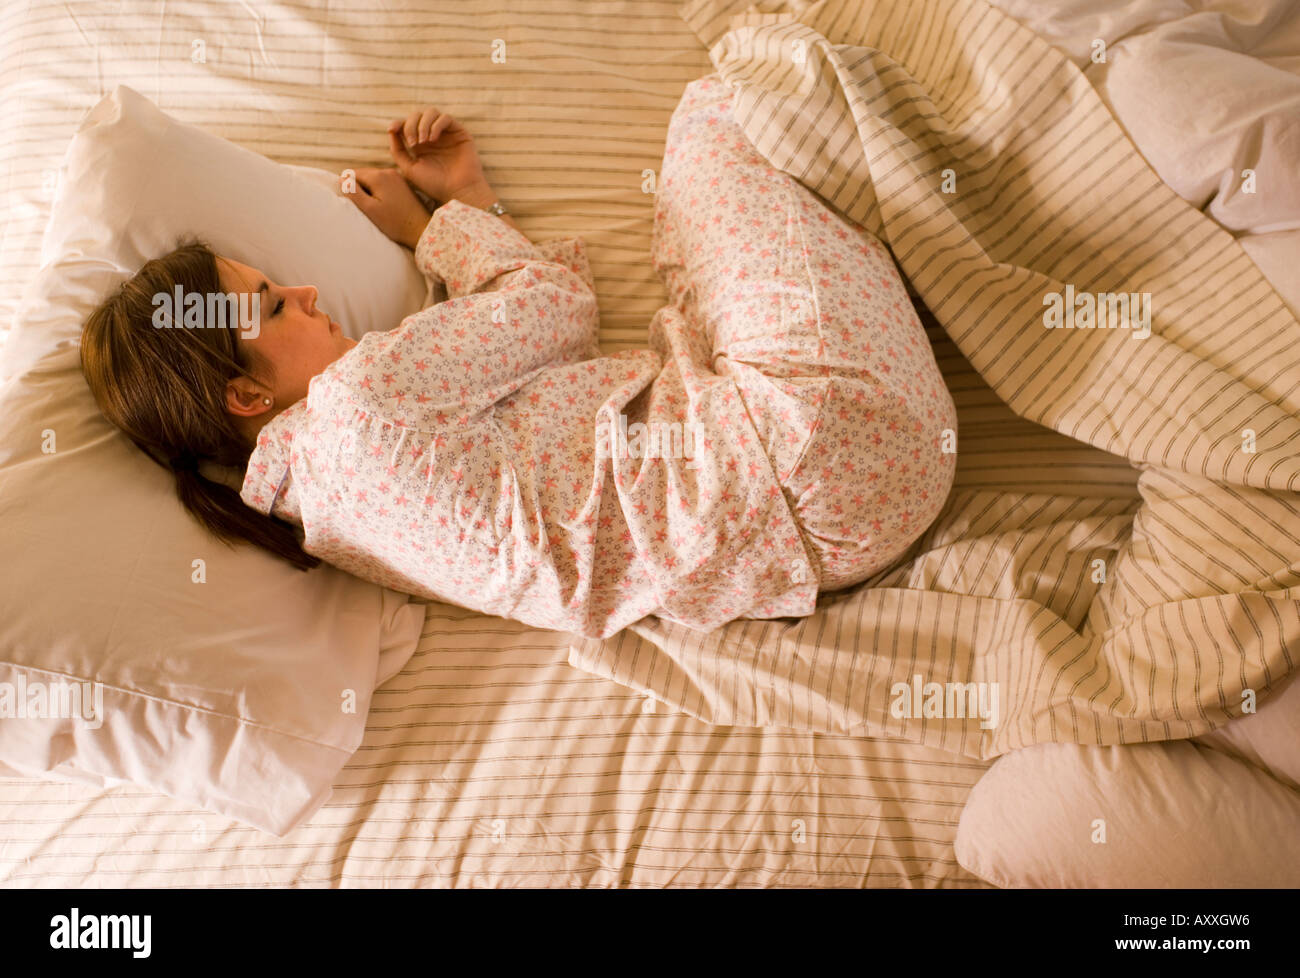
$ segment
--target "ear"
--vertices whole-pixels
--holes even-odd
[[[228,413],[240,417],[255,417],[272,410],[274,404],[268,404],[264,401],[271,397],[270,391],[265,390],[247,377],[236,377],[228,381],[225,393],[225,408]]]

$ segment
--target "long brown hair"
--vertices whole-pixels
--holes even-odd
[[[80,347],[83,373],[102,413],[155,461],[173,473],[180,502],[201,525],[229,545],[241,540],[251,542],[305,570],[321,562],[303,550],[294,526],[249,508],[234,489],[204,477],[198,469],[202,461],[245,469],[251,449],[224,409],[227,381],[238,376],[270,378],[272,365],[237,343],[238,321],[211,328],[156,328],[153,322],[156,295],[171,295],[178,284],[185,293],[223,294],[215,252],[201,239],[187,238],[167,254],[149,261],[91,314],[84,327]]]

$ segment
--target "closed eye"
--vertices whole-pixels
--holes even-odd
[[[280,298],[277,303],[273,310],[273,315],[278,315],[283,308],[285,303],[283,298]]]

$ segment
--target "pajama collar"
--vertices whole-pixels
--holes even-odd
[[[287,408],[265,425],[258,436],[256,447],[251,452],[240,495],[246,504],[264,514],[293,519],[297,514],[292,492],[292,464],[297,458],[293,448],[294,435],[307,404],[305,398]]]

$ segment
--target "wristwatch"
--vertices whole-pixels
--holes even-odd
[[[507,209],[498,201],[497,201],[483,209],[488,212],[497,216],[501,216],[509,213]]]

